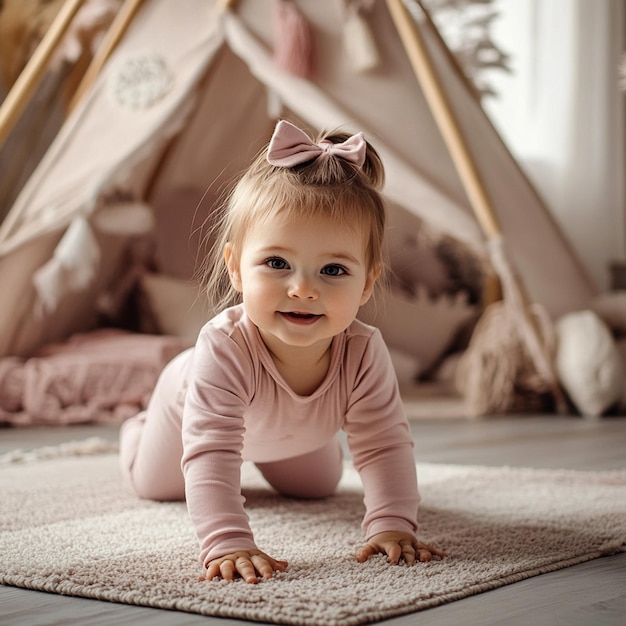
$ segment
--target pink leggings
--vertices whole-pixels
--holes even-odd
[[[158,411],[153,410],[159,398],[153,398],[147,410],[123,423],[120,433],[120,455],[122,472],[126,480],[140,497],[160,501],[183,500],[185,495],[183,474],[181,468],[182,448],[180,418],[170,409],[161,404]],[[256,464],[266,480],[281,494],[294,497],[309,498],[322,498],[333,493],[341,477],[343,464],[341,445],[336,438],[320,449],[300,456],[277,461]]]

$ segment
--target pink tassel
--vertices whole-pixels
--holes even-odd
[[[310,25],[294,3],[289,0],[274,0],[274,38],[275,42],[274,61],[279,68],[296,75],[303,77],[310,77],[313,72],[313,38]]]

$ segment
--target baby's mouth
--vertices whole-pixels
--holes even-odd
[[[281,312],[281,315],[288,320],[295,323],[302,324],[308,324],[313,323],[318,320],[322,316],[316,314],[300,312]]]

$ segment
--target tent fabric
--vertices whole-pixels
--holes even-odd
[[[354,72],[343,48],[341,1],[298,2],[315,35],[315,75],[309,80],[280,71],[272,62],[272,27],[270,3],[239,0],[232,11],[223,12],[216,0],[146,0],[98,79],[67,120],[0,227],[0,292],[4,294],[0,322],[0,355],[27,355],[42,345],[96,325],[98,296],[116,285],[124,271],[132,236],[98,232],[93,216],[118,202],[143,201],[154,208],[161,227],[161,259],[176,264],[176,257],[188,255],[188,260],[169,271],[188,278],[195,258],[189,242],[219,196],[268,139],[277,117],[286,117],[313,129],[339,128],[353,132],[362,131],[380,153],[388,173],[384,192],[390,208],[390,249],[399,246],[426,224],[434,232],[458,241],[486,261],[488,250],[451,160],[414,75],[383,0],[377,0],[368,16],[382,63],[371,73]],[[421,28],[434,63],[500,221],[507,250],[531,297],[556,317],[588,305],[596,290],[538,195],[508,151],[438,39],[422,23]],[[57,261],[53,273],[54,251],[74,220],[84,220],[100,250],[92,256],[92,278],[88,285],[72,288],[72,280],[63,280],[73,269]],[[60,283],[59,302],[44,305],[33,278],[51,271]],[[173,245],[172,229],[178,231],[181,241]]]

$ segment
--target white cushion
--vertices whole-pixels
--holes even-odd
[[[189,281],[179,279],[160,274],[146,274],[140,278],[140,288],[148,314],[156,325],[156,332],[181,337],[194,344],[201,328],[212,316],[205,300],[197,285]]]
[[[582,415],[595,417],[599,416],[620,401],[624,379],[624,366],[611,333],[607,326],[596,313],[589,309],[568,314],[559,319],[556,324],[557,345],[556,358],[557,371],[561,382],[576,407]]]

